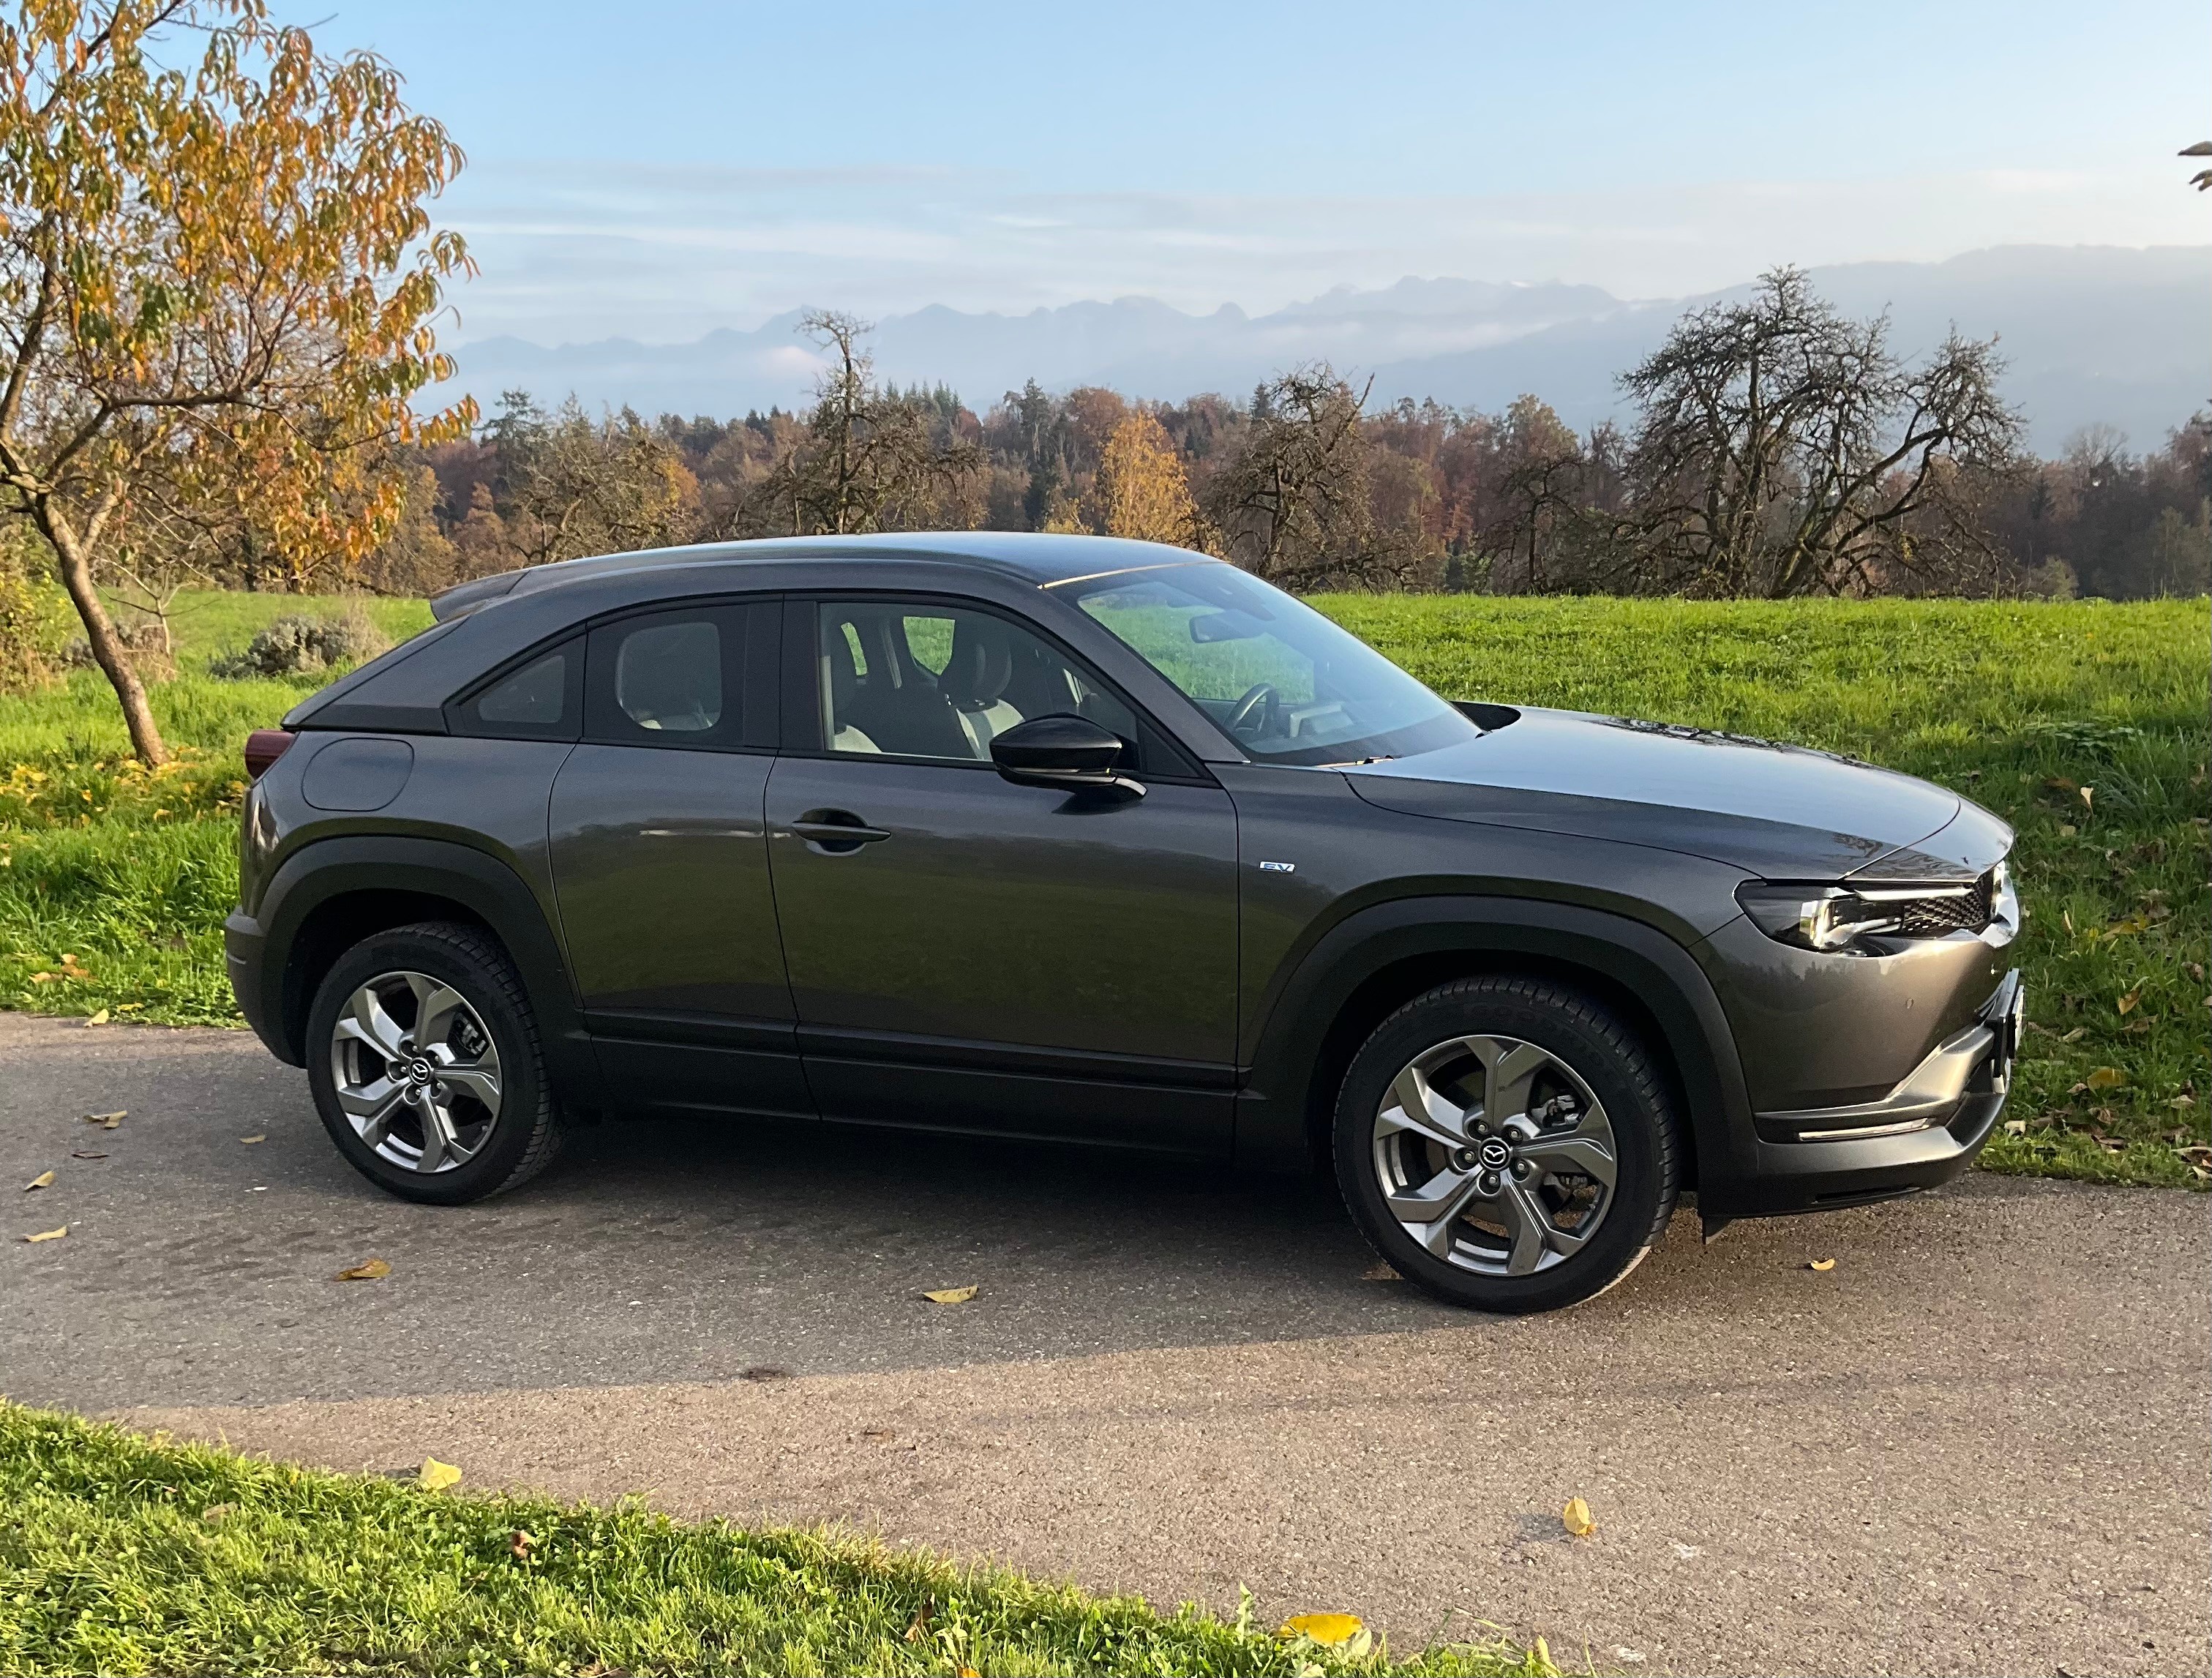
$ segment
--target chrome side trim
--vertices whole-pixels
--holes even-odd
[[[1978,1020],[1941,1044],[1886,1097],[1879,1101],[1838,1107],[1759,1114],[1761,1122],[1796,1128],[1797,1141],[1851,1140],[1903,1134],[1926,1128],[1947,1118],[1962,1099],[1972,1073],[1998,1043],[1998,1031],[1990,1024]]]

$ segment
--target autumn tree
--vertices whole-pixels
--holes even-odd
[[[404,500],[404,486],[367,481],[385,443],[456,433],[473,418],[465,404],[418,422],[416,398],[451,370],[431,331],[444,282],[468,269],[461,239],[432,228],[423,206],[460,168],[462,155],[440,125],[408,110],[396,71],[373,56],[323,57],[303,31],[270,23],[264,0],[26,0],[0,27],[0,511],[27,522],[51,548],[96,661],[117,691],[136,754],[150,765],[168,756],[143,690],[101,599],[94,571],[115,532],[151,498],[181,503],[223,492],[284,550],[357,556],[372,547]]]
[[[1996,343],[1949,336],[1923,364],[1909,367],[1890,347],[1887,318],[1853,323],[1818,296],[1802,271],[1786,268],[1768,273],[1749,301],[1717,304],[1682,318],[1657,351],[1621,380],[1640,410],[1627,465],[1636,494],[1636,541],[1644,585],[1704,594],[1770,596],[1876,591],[1894,574],[1939,568],[1947,557],[1973,548],[1969,487],[1976,472],[2003,468],[2014,454],[2021,422],[1998,396]]]
[[[1190,545],[1196,538],[1197,513],[1184,467],[1163,426],[1152,413],[1139,410],[1121,421],[1107,436],[1097,476],[1094,493],[1104,535],[1179,545]]]
[[[521,564],[538,564],[597,554],[672,545],[690,540],[696,532],[699,486],[672,441],[629,409],[592,421],[573,396],[549,416],[521,392],[508,392],[484,434],[495,449],[504,490],[503,535]]]

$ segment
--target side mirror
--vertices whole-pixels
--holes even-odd
[[[994,737],[991,743],[992,759],[1003,777],[1014,783],[1074,792],[1112,787],[1141,797],[1145,787],[1119,771],[1125,745],[1121,739],[1089,719],[1073,714],[1052,714],[1024,722]]]

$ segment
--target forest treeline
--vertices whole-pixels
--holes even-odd
[[[2145,455],[2108,430],[2083,432],[2057,460],[2019,450],[2020,419],[1997,398],[1996,349],[1956,338],[1916,367],[1891,354],[1883,323],[1844,320],[1789,271],[1769,276],[1754,300],[1686,316],[1658,353],[1623,376],[1634,418],[1577,433],[1534,394],[1493,414],[1407,400],[1378,405],[1325,365],[1290,369],[1241,398],[1202,393],[1179,403],[1133,402],[1107,388],[1010,391],[979,413],[947,387],[898,389],[874,379],[861,322],[823,313],[806,324],[829,365],[812,406],[726,420],[544,407],[515,392],[472,436],[423,448],[406,467],[406,512],[394,536],[361,565],[361,581],[382,591],[423,593],[489,571],[622,549],[793,533],[970,528],[1094,532],[1169,541],[1224,555],[1286,587],[1762,596],[1919,594],[2140,597],[2203,593],[2212,557],[2212,418],[2201,416]],[[244,564],[236,581],[283,587],[292,573]]]

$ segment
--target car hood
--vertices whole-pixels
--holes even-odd
[[[1685,727],[1555,710],[1522,708],[1510,723],[1455,747],[1347,770],[1352,789],[1372,805],[1408,813],[1620,841],[1707,857],[1771,879],[1838,879],[1870,868],[1883,878],[1923,879],[1977,875],[2006,854],[2012,832],[1993,815],[1930,783],[1827,752]]]

